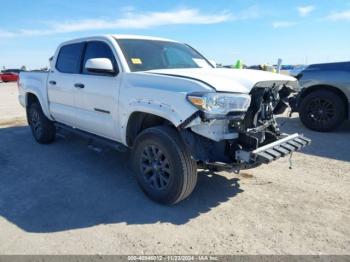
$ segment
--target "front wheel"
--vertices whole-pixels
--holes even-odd
[[[47,144],[53,142],[55,138],[56,134],[56,129],[53,122],[48,119],[44,114],[39,103],[32,103],[27,110],[27,119],[29,124],[31,128],[32,133],[34,137],[37,142],[43,144]]]
[[[194,189],[197,181],[197,164],[191,157],[188,151],[176,130],[166,126],[159,126],[146,129],[137,137],[133,147],[133,168],[140,186],[147,196],[158,203],[170,205],[174,204],[188,197]]]
[[[326,90],[319,90],[311,93],[305,96],[302,100],[300,104],[299,111],[299,116],[302,123],[307,127],[312,130],[323,132],[331,131],[339,127],[345,118],[345,107],[343,102],[340,96],[330,91]]]

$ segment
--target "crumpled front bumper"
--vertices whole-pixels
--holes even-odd
[[[252,151],[238,150],[236,153],[236,160],[249,164],[250,163],[262,163],[267,164],[279,158],[290,154],[295,151],[298,151],[311,143],[311,140],[297,133],[289,135],[276,141],[258,148]]]

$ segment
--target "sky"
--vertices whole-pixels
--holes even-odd
[[[234,64],[238,58],[248,65],[268,63],[275,64],[280,57],[284,64],[304,64],[339,61],[350,61],[350,0],[263,0],[230,0],[200,1],[132,0],[125,1],[107,0],[32,0],[0,0],[1,11],[0,20],[0,67],[13,68],[24,65],[32,69],[47,66],[49,57],[53,55],[57,45],[64,41],[80,37],[104,34],[135,34],[165,37],[190,44],[208,58],[222,64]]]

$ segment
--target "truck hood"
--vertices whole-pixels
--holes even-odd
[[[179,77],[186,78],[203,82],[213,88],[217,91],[222,92],[228,92],[249,93],[252,88],[259,82],[277,82],[280,84],[287,84],[291,82],[295,85],[296,79],[292,77],[284,75],[262,71],[257,70],[245,69],[212,68],[205,69],[203,68],[192,68],[188,69],[168,69],[154,70],[146,71],[145,73],[157,74],[166,75],[174,77]]]

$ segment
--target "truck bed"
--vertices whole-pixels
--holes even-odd
[[[19,86],[18,84],[19,92],[19,101],[21,105],[25,107],[27,102],[26,99],[26,94],[29,93],[36,95],[40,101],[41,104],[46,115],[49,115],[48,111],[47,98],[47,81],[49,73],[48,71],[36,71],[34,72],[21,72],[19,76]]]

